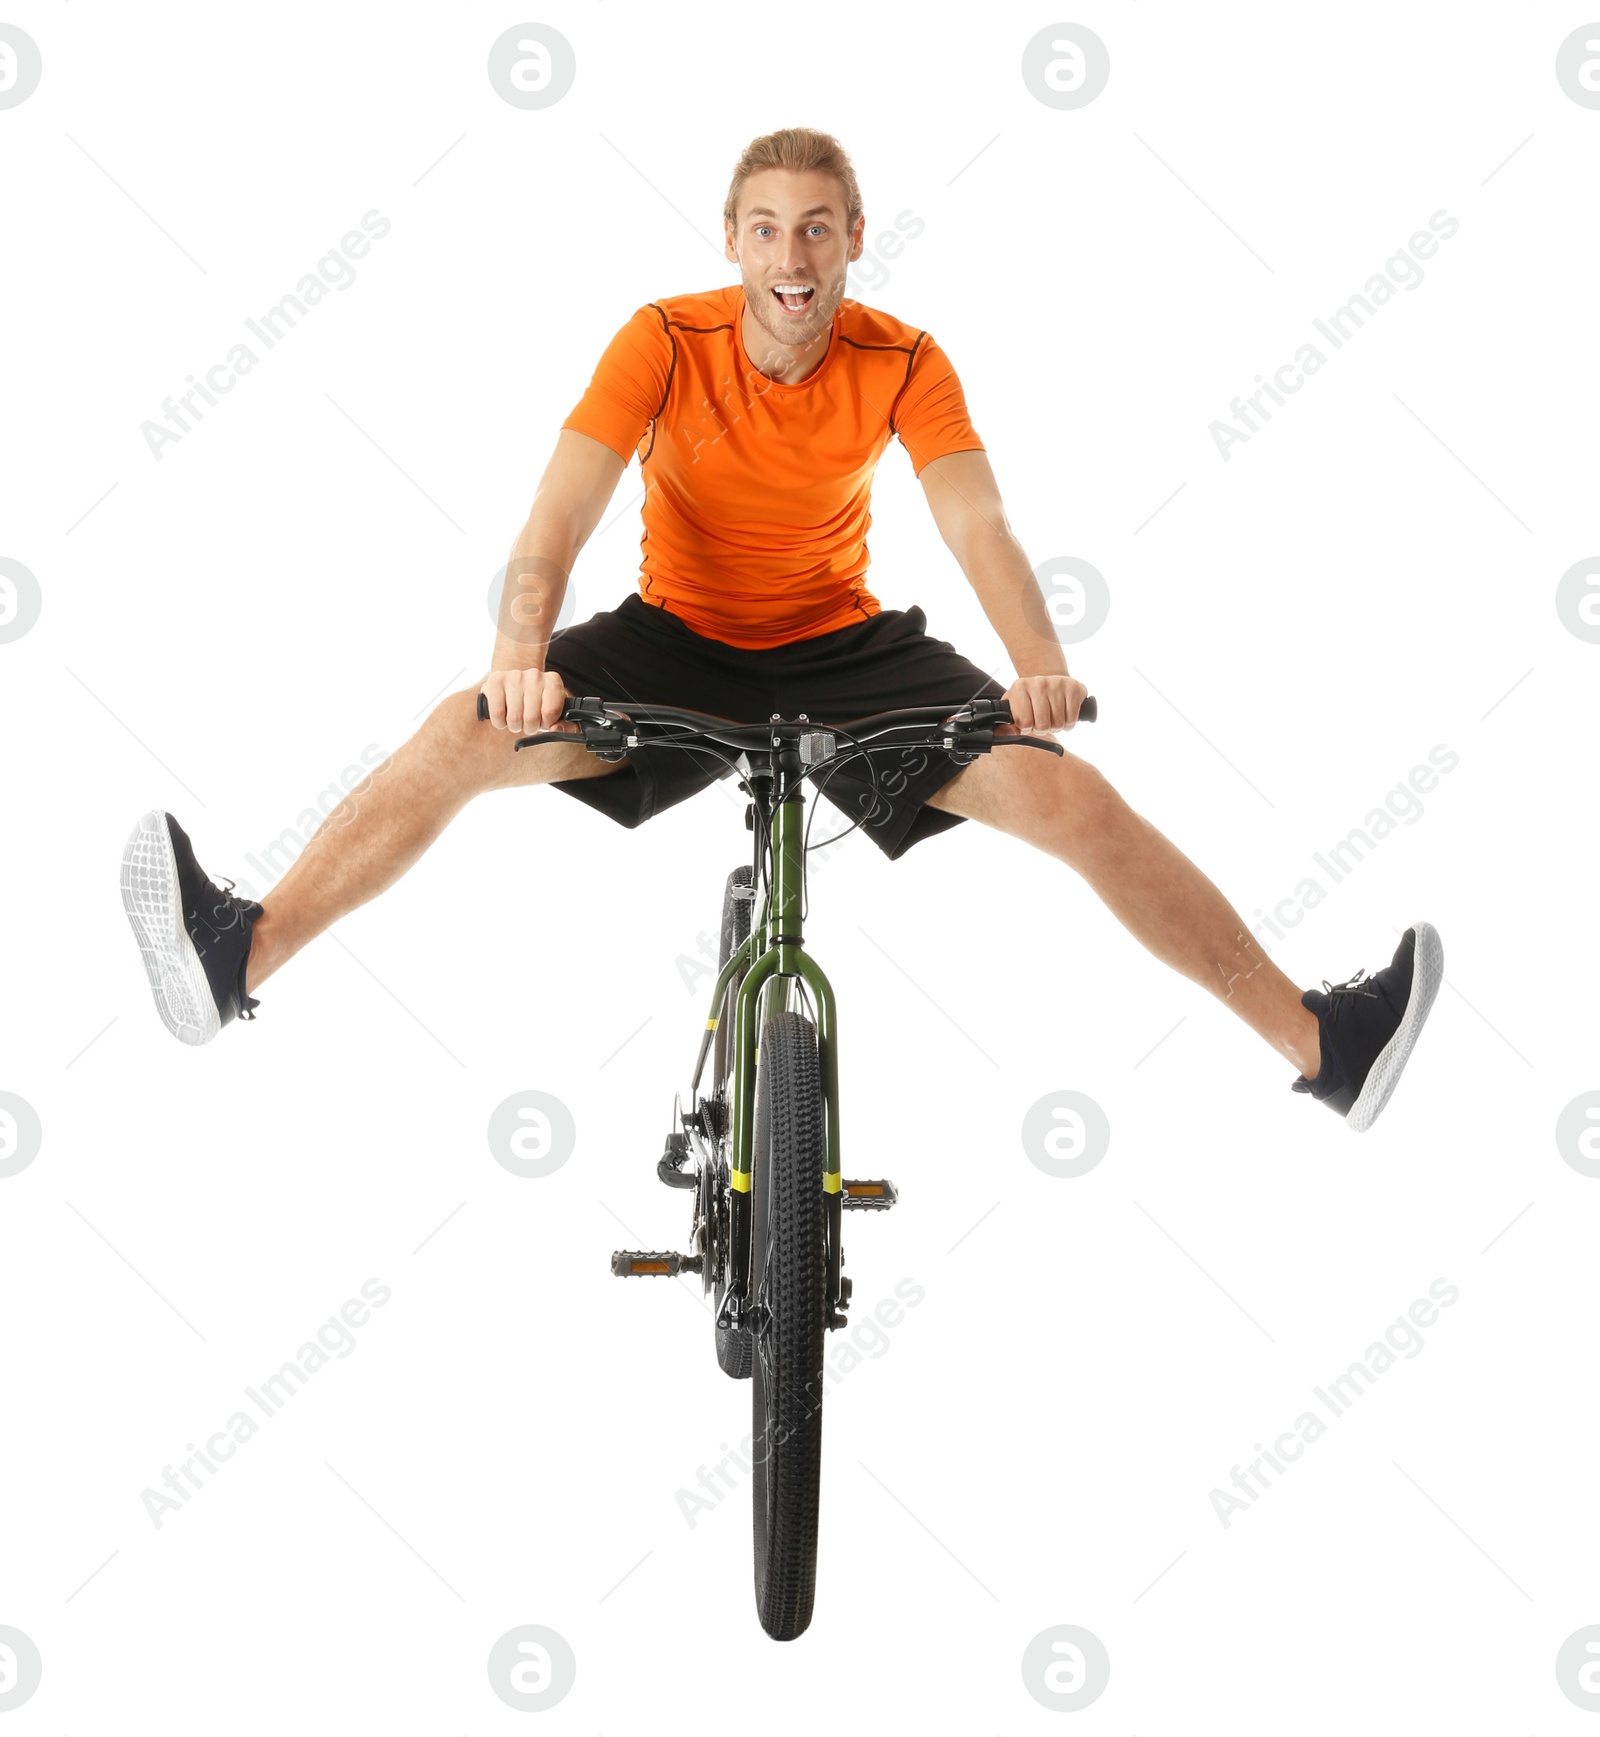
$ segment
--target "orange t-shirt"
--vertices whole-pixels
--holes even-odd
[[[956,374],[932,338],[885,314],[846,299],[837,310],[825,359],[806,380],[789,386],[767,377],[749,360],[742,341],[743,287],[734,285],[699,294],[676,296],[639,308],[606,348],[587,391],[562,426],[599,440],[626,459],[637,449],[644,481],[641,596],[681,618],[693,631],[744,648],[765,648],[814,637],[876,614],[882,606],[866,587],[871,476],[892,435],[901,439],[917,473],[936,457],[980,449]]]

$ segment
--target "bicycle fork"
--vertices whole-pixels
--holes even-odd
[[[824,1204],[827,1257],[826,1294],[828,1326],[843,1326],[851,1286],[842,1276],[841,1210],[844,1196],[841,1176],[836,1003],[832,987],[818,963],[804,950],[802,928],[804,877],[802,780],[793,779],[788,796],[773,806],[771,830],[772,895],[759,912],[748,939],[750,961],[735,999],[731,1073],[730,1242],[729,1283],[724,1303],[734,1327],[748,1305],[751,1262],[751,1206],[755,1081],[759,1039],[758,1019],[763,989],[772,978],[799,979],[810,991],[815,1004],[820,1076],[825,1108]],[[720,981],[713,991],[714,1012],[727,985]],[[739,959],[736,953],[725,976],[731,979]]]

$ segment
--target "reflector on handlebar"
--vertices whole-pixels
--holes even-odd
[[[823,730],[809,730],[798,736],[798,753],[802,765],[808,768],[823,764],[834,756],[836,739],[832,732]]]

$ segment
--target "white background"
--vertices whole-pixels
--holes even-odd
[[[6,326],[1,551],[38,576],[43,616],[0,656],[8,824],[0,864],[0,1083],[39,1111],[41,1156],[0,1186],[4,1505],[0,1616],[39,1645],[45,1678],[7,1732],[524,1729],[487,1686],[488,1648],[517,1623],[557,1628],[579,1663],[553,1731],[720,1725],[1057,1729],[1021,1681],[1023,1647],[1050,1624],[1086,1626],[1110,1651],[1110,1688],[1076,1723],[1092,1732],[1588,1729],[1554,1681],[1557,1646],[1600,1614],[1593,1577],[1597,1185],[1560,1160],[1554,1119],[1596,1077],[1591,904],[1597,649],[1562,627],[1555,582],[1596,547],[1595,181],[1600,120],[1556,84],[1556,48],[1587,16],[1561,5],[1080,6],[1112,56],[1105,94],[1078,112],[1045,108],[1021,82],[1022,46],[1061,13],[997,3],[957,15],[755,7],[697,14],[607,2],[535,13],[574,45],[577,82],[551,110],[511,108],[486,79],[488,44],[526,15],[491,6],[12,7],[44,57],[39,90],[0,118]],[[855,156],[873,235],[907,209],[927,225],[866,300],[934,334],[953,359],[1030,558],[1075,554],[1108,577],[1110,620],[1070,661],[1102,700],[1085,752],[1249,914],[1271,907],[1440,742],[1460,765],[1273,953],[1302,984],[1379,966],[1417,915],[1442,931],[1447,985],[1393,1104],[1365,1139],[1288,1087],[1292,1071],[1209,997],[1156,965],[1063,867],[969,823],[890,864],[856,837],[814,876],[809,935],[841,998],[845,1170],[899,1181],[898,1210],[848,1226],[858,1316],[909,1278],[927,1295],[829,1398],[817,1617],[798,1644],[770,1644],[752,1610],[747,1483],[690,1528],[674,1496],[748,1428],[748,1394],[718,1374],[697,1281],[619,1286],[612,1248],[683,1246],[688,1208],[652,1171],[705,1011],[682,977],[747,837],[726,789],[629,833],[556,793],[503,793],[472,806],[410,876],[267,984],[257,1022],[187,1051],[157,1021],[115,887],[121,842],[142,809],[172,808],[211,873],[236,877],[369,745],[398,746],[440,691],[477,681],[493,641],[485,600],[556,434],[608,337],[641,301],[734,281],[717,236],[730,167],[753,134],[802,122],[836,132]],[[874,501],[874,589],[989,666],[1002,656],[893,446]],[[336,1360],[159,1531],[139,1498],[373,1275],[394,1293]],[[139,431],[373,208],[393,222],[358,270],[158,463]],[[1223,1529],[1208,1498],[1441,1276],[1461,1298],[1254,1508]],[[1460,232],[1256,437],[1221,460],[1207,428],[1443,209]],[[551,1179],[516,1180],[489,1156],[489,1113],[524,1088],[557,1094],[577,1118],[576,1155]],[[1026,1108],[1067,1087],[1105,1106],[1110,1154],[1081,1180],[1044,1176],[1019,1142]],[[634,468],[574,576],[584,615],[628,594],[637,551]]]

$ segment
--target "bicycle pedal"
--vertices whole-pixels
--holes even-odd
[[[861,1210],[887,1210],[898,1201],[897,1186],[888,1180],[844,1180],[842,1208]]]
[[[681,1273],[700,1273],[703,1259],[699,1254],[688,1255],[677,1252],[615,1251],[611,1258],[611,1269],[614,1276],[676,1276]]]

